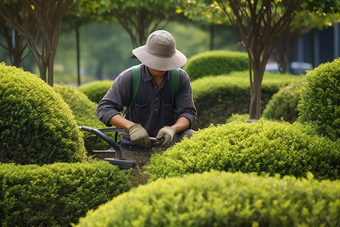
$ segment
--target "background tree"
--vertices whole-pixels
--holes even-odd
[[[295,47],[297,42],[301,36],[307,33],[312,29],[316,29],[321,30],[328,27],[340,22],[340,17],[339,13],[330,13],[326,14],[317,12],[311,12],[304,10],[297,13],[292,22],[290,27],[282,35],[275,46],[273,53],[274,58],[278,64],[279,72],[283,74],[286,73],[289,68],[290,59]]]
[[[0,16],[4,18],[11,26],[23,36],[29,48],[37,63],[39,69],[40,77],[50,85],[53,86],[54,68],[54,60],[58,44],[60,33],[60,28],[63,16],[77,5],[80,0],[57,0],[53,1],[35,0],[5,0],[0,3]],[[14,4],[20,4],[23,8],[19,11],[11,11],[11,6]],[[48,78],[46,78],[46,73],[48,72]],[[17,20],[20,17],[22,21]]]
[[[218,6],[225,12],[233,26],[238,29],[243,39],[242,43],[248,53],[249,59],[250,90],[251,96],[251,100],[249,110],[249,118],[258,120],[261,116],[261,85],[266,64],[278,41],[289,28],[297,11],[305,10],[322,13],[331,12],[335,11],[333,7],[338,8],[337,0],[310,1],[306,0],[289,0],[285,1],[277,0],[246,0],[242,1],[236,0],[216,0]],[[301,4],[306,3],[306,5]]]
[[[26,49],[27,49],[27,45],[24,40],[24,36],[23,36],[8,23],[4,18],[0,16],[0,33],[4,38],[5,43],[0,42],[0,46],[2,47],[8,52],[11,63],[13,66],[20,67],[22,61],[27,57],[29,53]],[[18,3],[15,3],[10,5],[8,9],[12,12],[9,13],[15,15],[15,12],[20,12],[22,8],[22,5]],[[24,22],[20,16],[15,19],[17,20],[19,24],[23,24]]]

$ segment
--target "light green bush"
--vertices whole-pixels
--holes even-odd
[[[146,167],[151,181],[160,178],[173,177],[193,173],[201,173],[212,169],[221,171],[236,172],[240,171],[245,173],[254,172],[259,174],[263,173],[267,173],[271,175],[279,174],[283,176],[288,175],[292,175],[296,177],[305,177],[307,172],[311,172],[317,179],[339,179],[340,163],[340,143],[332,141],[325,137],[320,137],[311,126],[295,123],[266,121],[261,118],[258,123],[247,123],[240,121],[235,121],[219,126],[214,126],[198,131],[189,139],[185,139],[179,143],[168,149],[164,153],[153,155],[150,160],[150,164]]]
[[[196,79],[211,75],[222,75],[227,74],[234,71],[243,71],[248,70],[248,57],[247,53],[243,52],[230,51],[220,50],[216,50],[212,51],[209,51],[197,54],[188,59],[187,63],[183,68],[188,74],[192,82]]]
[[[81,218],[78,226],[104,227],[109,226],[125,227],[191,226],[212,226],[216,227],[233,226],[272,226],[276,227],[315,226],[338,226],[340,218],[340,181],[319,181],[311,179],[297,179],[293,177],[281,177],[256,176],[256,174],[230,173],[213,171],[200,174],[194,174],[176,178],[160,179],[147,185],[141,186],[119,196],[107,203],[100,206],[97,210],[88,212],[85,218]]]
[[[1,115],[0,122],[0,136],[1,140],[0,147],[0,162],[4,163],[8,162],[12,162],[20,164],[39,164],[39,165],[57,162],[76,162],[81,161],[86,157],[82,137],[70,108],[64,101],[61,96],[42,80],[35,75],[15,67],[7,66],[2,62],[0,65],[0,111]]]
[[[291,123],[295,121],[298,117],[297,107],[300,99],[302,82],[305,77],[302,77],[299,81],[295,81],[287,86],[282,88],[275,94],[272,97],[266,106],[263,112],[262,117],[267,119],[276,120],[282,120],[287,121]]]
[[[70,226],[70,222],[77,223],[80,217],[84,217],[88,210],[97,208],[101,204],[105,203],[114,197],[131,189],[128,171],[122,171],[117,167],[105,161],[96,161],[92,163],[58,163],[47,165],[40,167],[36,165],[28,165],[0,164],[0,216],[1,226]]]
[[[92,101],[96,103],[98,103],[103,97],[107,92],[112,85],[113,84],[113,80],[105,80],[101,81],[95,81],[82,85],[77,88],[80,92],[82,92]]]
[[[301,100],[298,105],[299,117],[298,122],[308,122],[313,123],[320,134],[328,137],[334,141],[340,138],[340,57],[332,62],[323,64],[311,71],[307,71],[306,78],[306,82],[302,84]]]
[[[199,79],[192,82],[193,96],[198,113],[198,116],[193,129],[202,129],[209,126],[209,124],[222,124],[233,114],[244,114],[249,113],[250,99],[249,71],[244,71],[242,72],[233,72],[227,75],[219,76],[210,76]],[[292,75],[280,75],[273,73],[266,72],[263,79],[261,93],[261,109],[263,110],[274,94],[278,92],[280,88],[285,87],[293,81],[297,81],[299,78]]]

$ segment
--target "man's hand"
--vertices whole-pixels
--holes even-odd
[[[142,125],[137,123],[137,124],[132,125],[128,130],[129,136],[130,134],[130,139],[131,141],[137,143],[135,144],[143,145],[148,148],[150,147],[150,141],[149,136],[147,132],[143,127]]]
[[[175,129],[171,128],[173,127],[166,126],[159,130],[159,131],[156,137],[158,139],[160,139],[164,137],[164,142],[159,146],[164,147],[168,147],[171,143],[173,140],[173,138],[176,133]]]

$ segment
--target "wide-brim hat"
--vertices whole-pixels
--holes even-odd
[[[175,38],[168,32],[164,30],[157,30],[150,34],[145,45],[139,47],[132,50],[132,52],[142,63],[151,68],[162,71],[166,71],[171,70],[182,67],[186,64],[187,60],[186,56],[182,53],[176,49],[176,45]]]

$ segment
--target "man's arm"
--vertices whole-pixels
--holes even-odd
[[[120,115],[118,114],[114,116],[110,119],[109,123],[114,126],[124,129],[127,131],[128,131],[128,130],[131,126],[135,124],[135,123],[129,120],[128,120]]]
[[[175,124],[171,126],[175,131],[177,133],[178,133],[187,129],[190,127],[190,123],[188,119],[184,117],[180,117],[176,122]]]

